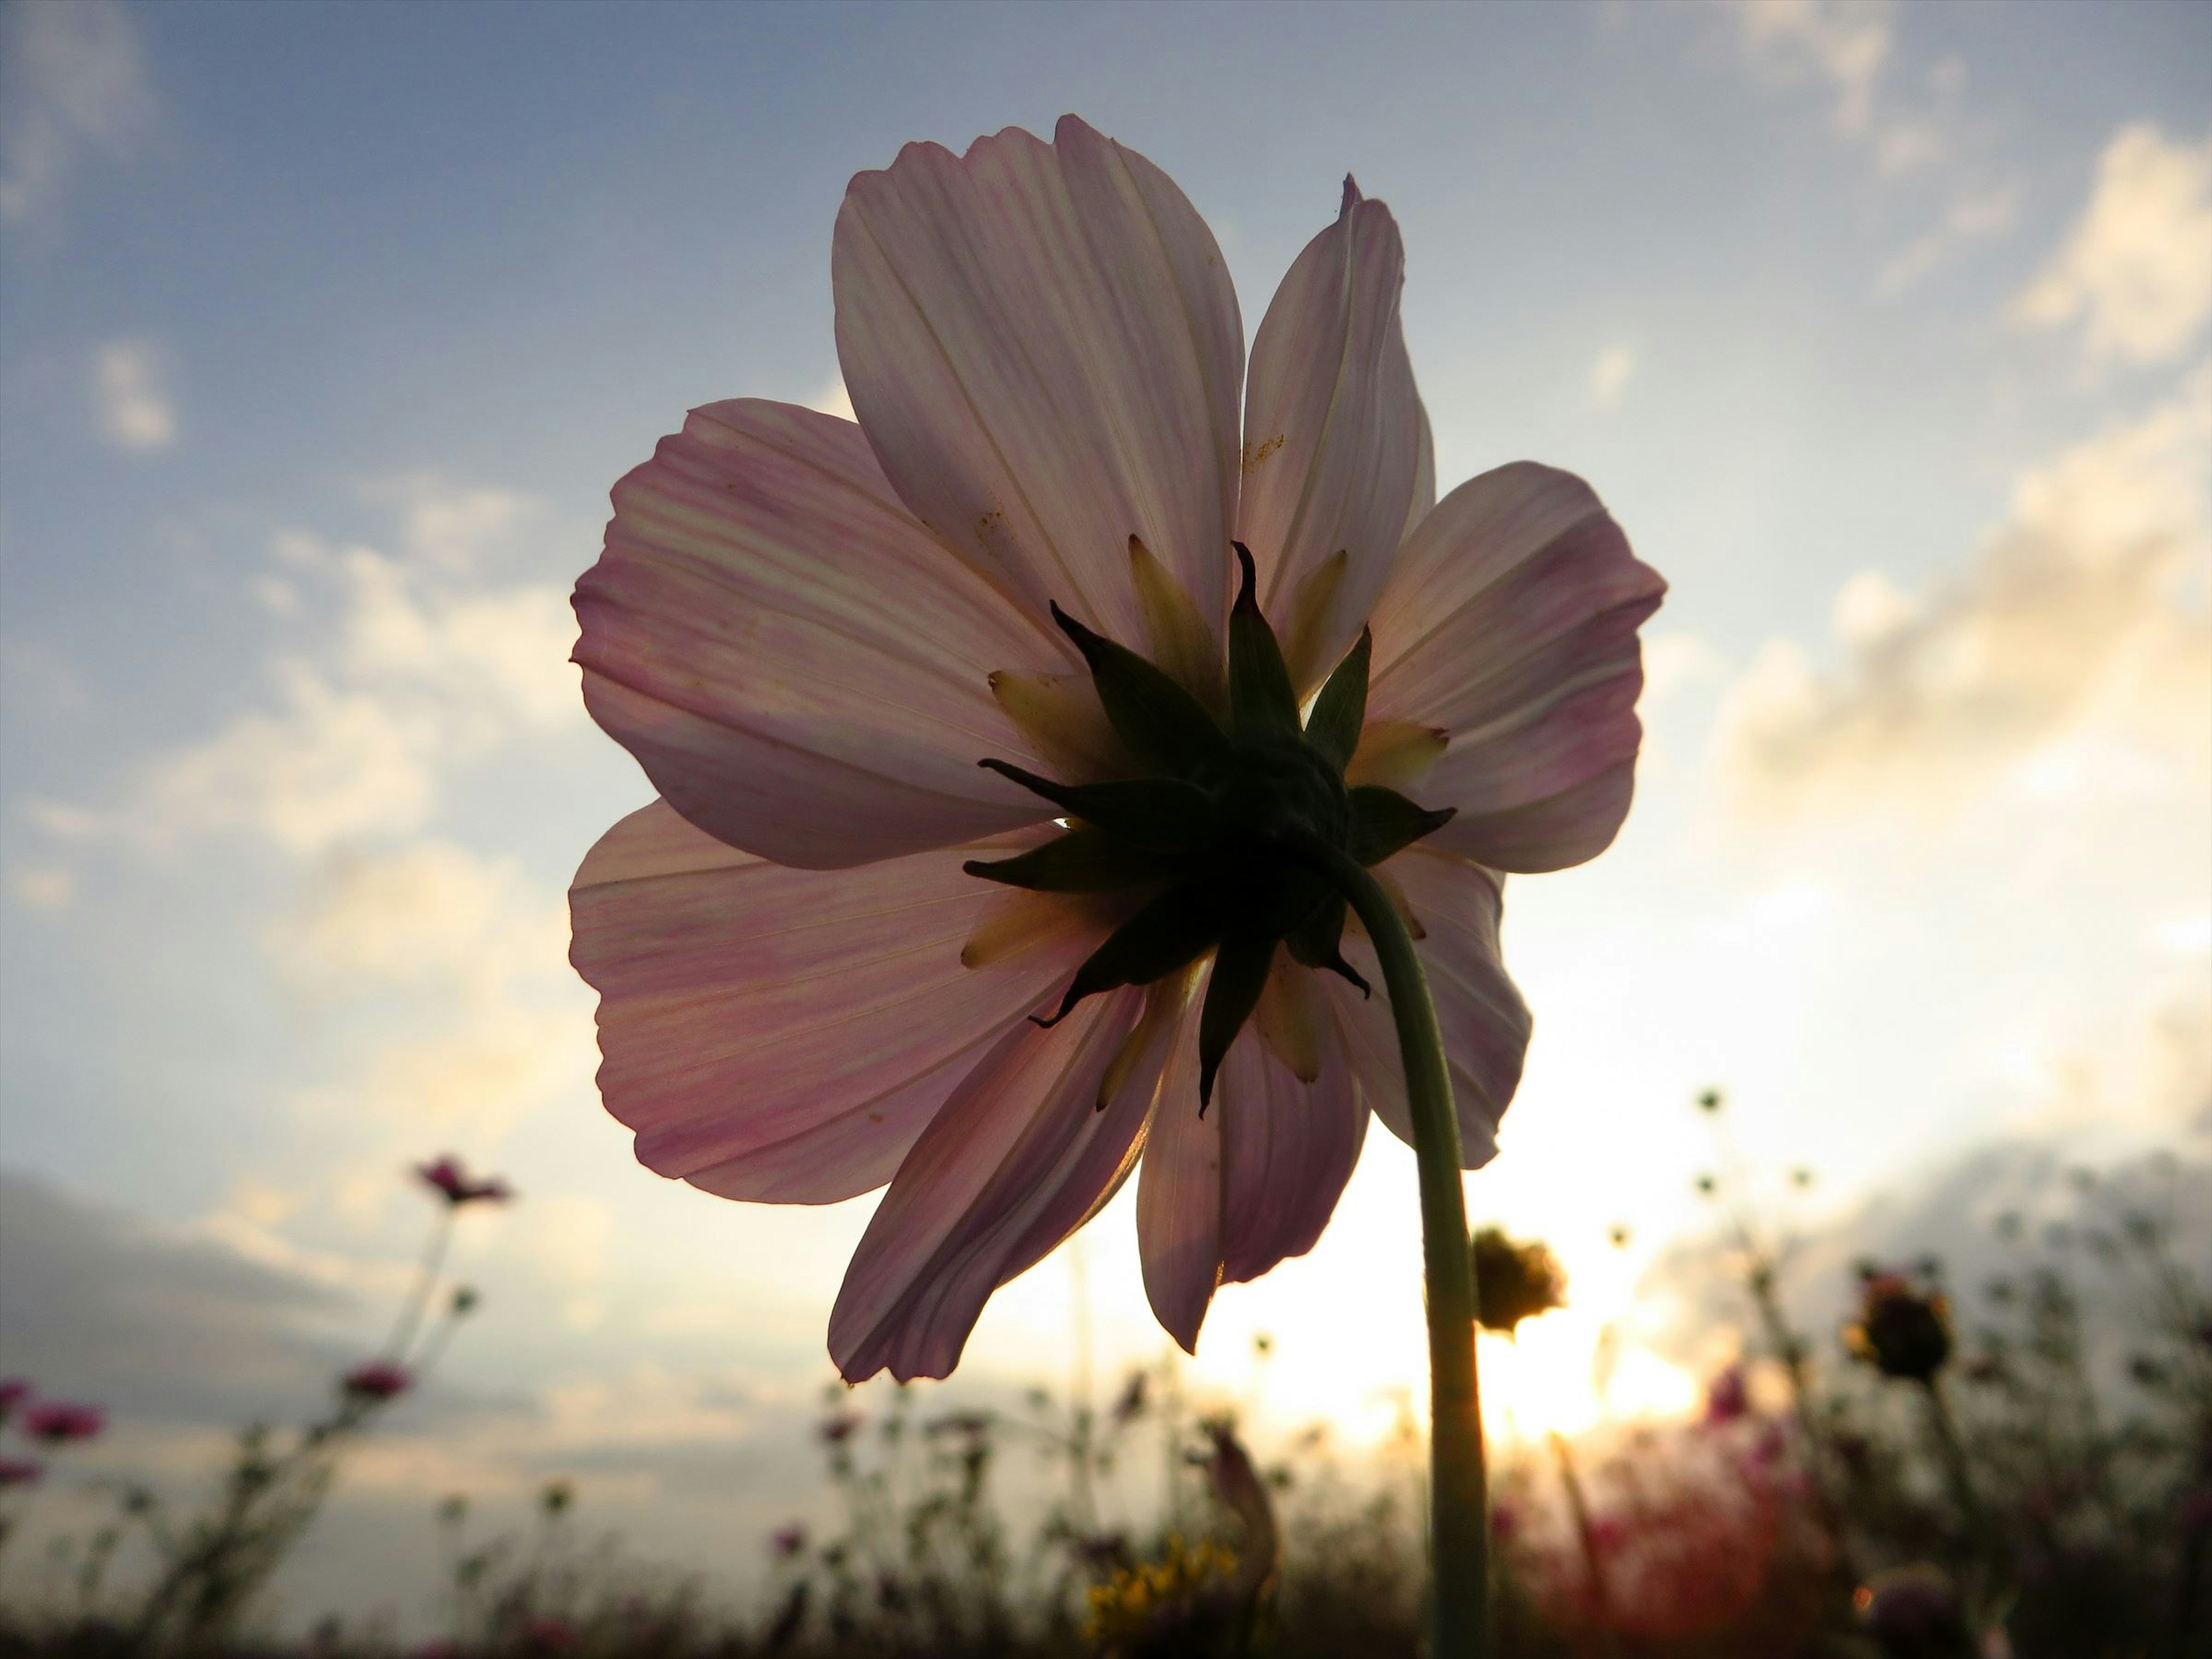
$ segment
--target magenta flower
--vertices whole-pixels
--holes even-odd
[[[1741,1364],[1731,1364],[1716,1374],[1707,1384],[1705,1420],[1710,1425],[1723,1425],[1739,1420],[1749,1413],[1751,1405],[1747,1380]]]
[[[23,1412],[19,1430],[25,1437],[44,1444],[60,1444],[97,1437],[106,1426],[106,1414],[101,1407],[67,1402],[49,1401],[33,1405]]]
[[[416,1165],[415,1172],[419,1180],[442,1195],[449,1206],[457,1208],[476,1202],[504,1203],[514,1195],[507,1182],[498,1178],[471,1180],[456,1157],[447,1154],[431,1163]]]
[[[605,553],[575,593],[586,705],[662,794],[601,839],[573,884],[574,963],[600,994],[601,1091],[647,1167],[734,1200],[834,1203],[889,1182],[830,1316],[830,1350],[847,1378],[947,1375],[988,1296],[1096,1213],[1140,1162],[1138,1218],[1146,1291],[1163,1326],[1190,1349],[1214,1291],[1312,1247],[1350,1176],[1371,1114],[1412,1139],[1398,1042],[1369,940],[1301,863],[1320,842],[1376,869],[1414,922],[1453,1069],[1465,1164],[1483,1164],[1520,1075],[1529,1017],[1498,954],[1502,874],[1577,865],[1609,844],[1627,811],[1638,744],[1639,629],[1664,590],[1581,480],[1528,462],[1497,468],[1437,501],[1430,434],[1398,322],[1403,251],[1389,211],[1346,183],[1340,216],[1293,262],[1246,357],[1238,303],[1207,227],[1156,166],[1068,117],[1051,144],[1011,129],[955,155],[926,144],[851,182],[832,246],[839,356],[858,422],[757,399],[708,404],[616,487]]]
[[[18,1407],[31,1398],[33,1392],[30,1383],[24,1379],[10,1377],[0,1380],[0,1423],[4,1423]]]
[[[0,1490],[34,1484],[43,1477],[43,1466],[34,1461],[0,1457]]]
[[[773,1554],[780,1560],[790,1559],[804,1551],[808,1542],[808,1530],[803,1523],[794,1522],[780,1528],[771,1534],[769,1541]]]
[[[346,1372],[341,1380],[342,1391],[349,1397],[362,1402],[386,1403],[405,1392],[411,1384],[411,1376],[402,1367],[386,1361],[374,1360],[360,1363]]]

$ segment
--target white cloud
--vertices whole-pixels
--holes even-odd
[[[0,221],[24,221],[54,197],[86,149],[115,156],[128,155],[151,128],[158,110],[137,31],[126,9],[114,0],[70,0],[70,3],[27,3],[9,7],[0,20],[0,63],[6,65],[0,98]]]
[[[1636,368],[1636,358],[1632,350],[1624,344],[1613,344],[1602,350],[1592,366],[1589,380],[1591,399],[1597,409],[1608,412],[1617,408]]]
[[[1788,86],[1810,80],[1826,83],[1835,98],[1833,118],[1838,130],[1852,137],[1875,136],[1875,105],[1878,82],[1892,55],[1895,0],[1736,0],[1730,9],[1753,66]],[[1917,148],[1934,142],[1931,138],[1914,141]]]
[[[1882,297],[1892,297],[1914,286],[1972,244],[2003,233],[2016,224],[2021,193],[2016,185],[2006,185],[1985,191],[1971,191],[1957,198],[1936,226],[1905,246],[1883,266],[1875,281],[1875,292]]]
[[[176,422],[167,354],[154,343],[142,339],[112,341],[100,347],[94,356],[90,390],[95,419],[101,435],[117,447],[131,453],[166,449],[176,440]]]
[[[2141,363],[2170,361],[2187,351],[2212,312],[2212,138],[2194,145],[2170,142],[2154,126],[2137,123],[2118,132],[2104,151],[2091,199],[2063,245],[2015,303],[2014,318],[2027,325],[2048,327],[2081,323],[2086,350],[2095,362],[2118,359]]]
[[[582,720],[574,672],[567,660],[574,632],[563,588],[540,582],[490,583],[472,574],[484,547],[529,516],[532,504],[502,492],[410,487],[398,501],[410,556],[398,558],[366,547],[334,548],[296,531],[274,538],[271,569],[249,586],[297,638],[270,662],[269,696],[207,738],[152,759],[125,801],[110,811],[37,802],[26,808],[57,838],[118,837],[158,849],[210,832],[254,834],[298,856],[317,856],[346,842],[418,832],[436,811],[448,776],[515,738],[556,732]]]
[[[520,969],[559,957],[566,938],[557,906],[549,914],[526,915],[526,879],[512,860],[483,858],[450,842],[424,838],[375,857],[344,853],[333,857],[270,937],[272,949],[299,981],[308,984],[416,983],[435,980],[507,979]]]
[[[40,913],[58,913],[68,908],[76,897],[76,884],[73,872],[65,867],[50,865],[23,866],[9,871],[6,886],[10,897],[21,908]]]
[[[2023,759],[2067,766],[2069,787],[2089,772],[2121,783],[2202,775],[2212,768],[2203,713],[2212,702],[2212,641],[2207,639],[2203,580],[2212,552],[2212,366],[2206,366],[2174,398],[2136,421],[2078,446],[2019,480],[2009,511],[1959,581],[1923,595],[1902,594],[1876,571],[1856,575],[1838,596],[1835,624],[1840,664],[1823,670],[1796,641],[1771,640],[1724,697],[1717,748],[1741,803],[1790,810],[1952,804]]]

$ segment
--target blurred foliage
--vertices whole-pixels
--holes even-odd
[[[1723,1137],[1717,1171],[1699,1183],[1721,1211],[1751,1342],[1709,1385],[1704,1414],[1686,1423],[1630,1425],[1502,1456],[1493,1473],[1499,1659],[2204,1659],[2212,1654],[2212,1298],[2176,1238],[2178,1170],[2153,1191],[2076,1179],[2074,1224],[2039,1236],[2009,1216],[1996,1230],[2012,1265],[1972,1291],[1947,1285],[1940,1261],[1860,1267],[1854,1316],[1828,1333],[1799,1328],[1785,1301],[1795,1251],[1760,1226],[1715,1091],[1697,1102]],[[449,1498],[432,1516],[444,1570],[437,1640],[409,1647],[332,1622],[294,1642],[253,1641],[246,1615],[387,1396],[342,1386],[331,1414],[285,1441],[251,1430],[213,1504],[179,1524],[143,1492],[125,1492],[88,1536],[56,1540],[43,1565],[0,1559],[0,1656],[131,1656],[642,1659],[1166,1659],[1413,1657],[1421,1652],[1424,1460],[1413,1401],[1380,1444],[1347,1453],[1318,1425],[1254,1463],[1228,1413],[1188,1395],[1173,1356],[1124,1376],[1108,1405],[1035,1389],[1017,1409],[926,1413],[922,1392],[900,1389],[871,1417],[840,1387],[827,1392],[816,1430],[836,1521],[782,1527],[766,1540],[768,1581],[749,1613],[719,1601],[713,1583],[633,1558],[617,1538],[588,1535],[575,1486],[550,1482],[521,1531],[479,1539],[466,1498]],[[1490,1244],[1498,1312],[1538,1318],[1564,1291],[1548,1250],[1495,1237]],[[151,1583],[118,1587],[112,1567],[133,1536],[156,1545]],[[36,1488],[24,1480],[3,1495],[14,1517]],[[432,1293],[425,1287],[401,1325],[410,1339]],[[443,1331],[476,1304],[448,1300]]]

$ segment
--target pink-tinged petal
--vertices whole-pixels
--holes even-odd
[[[1219,1074],[1210,1113],[1220,1116],[1223,1176],[1222,1224],[1223,1279],[1228,1283],[1255,1279],[1285,1258],[1306,1253],[1318,1239],[1357,1162],[1369,1113],[1357,1097],[1343,1045],[1332,1028],[1320,1033],[1321,1075],[1311,1084],[1301,1082],[1249,1026],[1231,1046]],[[1163,1099],[1162,1114],[1176,1109],[1176,1102]]]
[[[1145,1005],[1145,992],[1128,988],[1090,1000],[1050,1031],[1024,1020],[1005,1034],[971,1069],[908,1153],[857,1249],[830,1318],[830,1350],[843,1376],[856,1382],[887,1367],[898,1380],[950,1374],[990,1293],[1043,1257],[1105,1204],[1139,1156],[1172,1024],[1156,1030],[1140,1062],[1121,1071],[1112,1096],[1100,1107],[1101,1085]]]
[[[1233,289],[1212,235],[1174,184],[1150,162],[1067,116],[1049,145],[1016,128],[979,140],[961,157],[933,144],[909,144],[890,169],[854,177],[836,226],[832,269],[841,367],[858,416],[899,495],[947,546],[1042,618],[1054,599],[1124,643],[1143,642],[1127,549],[1133,533],[1175,574],[1215,628],[1226,612],[1227,546],[1236,505],[1243,331]]]
[[[1194,1353],[1202,1322],[1221,1277],[1222,1164],[1220,1112],[1210,1108],[1203,1117],[1198,1111],[1200,1064],[1197,1018],[1184,1018],[1165,1066],[1139,1176],[1137,1222],[1144,1281],[1149,1301],[1161,1325],[1187,1352]],[[1201,977],[1195,995],[1202,999],[1205,983]]]
[[[1426,842],[1395,855],[1386,866],[1422,934],[1416,942],[1437,1010],[1452,1077],[1463,1168],[1480,1168],[1495,1155],[1497,1127],[1518,1085],[1531,1029],[1530,1012],[1503,966],[1498,935],[1503,890],[1494,873],[1460,857],[1437,853]],[[1327,979],[1352,1070],[1364,1101],[1401,1139],[1414,1144],[1391,1006],[1371,945],[1356,927],[1346,927],[1344,955],[1375,988],[1369,1000],[1340,979]]]
[[[730,1198],[812,1203],[839,1201],[882,1184],[979,1054],[1054,990],[1109,927],[1073,906],[1057,933],[1040,932],[984,969],[963,966],[962,947],[992,889],[961,871],[966,857],[1004,855],[1033,836],[921,854],[842,872],[784,868],[727,847],[658,802],[620,821],[588,854],[571,886],[572,962],[599,994],[600,1087],[610,1113],[635,1132],[637,1156],[647,1167]]]
[[[670,805],[713,836],[784,864],[833,868],[959,842],[1038,820],[1039,803],[975,763],[1027,748],[990,694],[992,671],[1059,654],[1022,611],[945,552],[896,501],[857,425],[790,405],[744,399],[703,407],[615,488],[605,553],[575,592],[586,700],[595,719],[636,757]]]
[[[1451,734],[1448,750],[1420,787],[1425,805],[1457,807],[1459,816],[1427,843],[1504,870],[1543,871],[1583,862],[1610,844],[1627,811],[1641,730],[1634,709],[1643,681],[1638,630],[1660,604],[1665,583],[1632,555],[1624,534],[1589,487],[1571,473],[1518,462],[1462,483],[1414,528],[1373,617],[1375,651],[1369,717],[1443,727]]]
[[[1340,217],[1307,244],[1283,280],[1255,339],[1246,401],[1244,477],[1238,531],[1261,568],[1261,603],[1283,635],[1294,679],[1303,690],[1317,682],[1354,641],[1388,576],[1420,489],[1426,422],[1415,389],[1398,315],[1404,260],[1399,230],[1384,204],[1363,198],[1347,179]],[[1426,489],[1433,494],[1433,459],[1429,459]]]

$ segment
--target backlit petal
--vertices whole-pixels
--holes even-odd
[[[1243,331],[1233,290],[1212,236],[1179,190],[1152,164],[1068,116],[1050,145],[1016,128],[979,140],[961,157],[933,144],[909,144],[890,169],[855,176],[836,222],[832,264],[841,366],[858,416],[901,496],[952,550],[1042,617],[1053,599],[1115,640],[1136,645],[1145,638],[1127,562],[1128,538],[1139,535],[1218,627],[1226,611],[1226,559],[1236,499]]]
[[[1202,1322],[1221,1276],[1222,1188],[1219,1110],[1214,1106],[1200,1116],[1197,1000],[1192,1001],[1178,1031],[1162,1080],[1139,1181],[1138,1231],[1144,1281],[1149,1302],[1161,1324],[1187,1352],[1194,1352]],[[1194,995],[1202,999],[1205,981],[1201,973]]]
[[[1246,398],[1244,477],[1238,532],[1261,564],[1262,607],[1285,635],[1292,677],[1302,693],[1316,685],[1356,638],[1384,584],[1421,490],[1434,494],[1433,459],[1424,467],[1425,420],[1415,389],[1398,315],[1405,258],[1397,227],[1383,204],[1362,198],[1348,179],[1340,217],[1307,244],[1285,277],[1255,337]],[[1340,551],[1346,556],[1340,574],[1328,563]]]
[[[981,757],[1029,751],[990,694],[992,671],[1061,654],[1016,607],[944,551],[897,502],[855,425],[790,405],[744,399],[703,407],[615,488],[605,553],[575,592],[586,704],[601,725],[635,755],[670,805],[713,836],[782,863],[823,869],[959,842],[1037,820],[1044,809],[1024,793],[975,765]]]
[[[979,1055],[1058,987],[1102,935],[1077,905],[1062,905],[1060,924],[982,969],[962,965],[961,948],[991,890],[961,871],[963,859],[1018,851],[1033,835],[922,854],[844,872],[786,869],[726,846],[658,802],[622,820],[588,854],[571,886],[574,966],[599,994],[600,1088],[610,1112],[635,1133],[639,1159],[652,1169],[732,1199],[823,1203],[849,1198],[888,1181],[917,1135]]]
[[[1453,491],[1413,530],[1376,612],[1369,719],[1407,720],[1448,729],[1450,746],[1419,786],[1423,805],[1458,808],[1458,817],[1428,843],[1505,870],[1559,869],[1591,858],[1611,842],[1627,811],[1641,730],[1634,708],[1643,683],[1638,631],[1665,592],[1662,580],[1633,556],[1625,537],[1589,486],[1569,473],[1519,462],[1478,477]]]
[[[1437,1010],[1452,1076],[1463,1168],[1481,1168],[1495,1153],[1498,1125],[1517,1086],[1530,1033],[1530,1012],[1503,967],[1498,942],[1502,885],[1493,873],[1460,857],[1436,853],[1425,842],[1395,856],[1384,866],[1422,929],[1417,945]],[[1388,993],[1371,946],[1356,926],[1346,927],[1343,953],[1375,988],[1370,1000],[1340,980],[1324,978],[1363,1100],[1401,1140],[1413,1144],[1400,1054]]]
[[[1131,988],[1091,1000],[1049,1032],[1024,1020],[1004,1035],[969,1071],[902,1163],[853,1258],[830,1320],[830,1349],[843,1376],[856,1382],[887,1367],[898,1380],[950,1374],[990,1292],[1046,1255],[1109,1199],[1139,1157],[1172,1024],[1159,1032],[1146,1063],[1128,1068],[1102,1110],[1097,1103],[1102,1081],[1145,1003],[1145,992]]]
[[[1249,1027],[1231,1048],[1219,1073],[1209,1115],[1219,1115],[1222,1171],[1222,1279],[1228,1283],[1255,1279],[1284,1259],[1311,1249],[1333,1212],[1358,1159],[1368,1115],[1355,1091],[1343,1044],[1333,1027],[1319,1033],[1320,1073],[1312,1084],[1303,1083]],[[1177,1110],[1177,1102],[1163,1098],[1161,1114]]]

